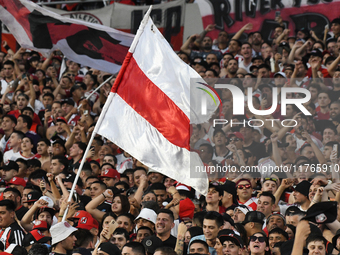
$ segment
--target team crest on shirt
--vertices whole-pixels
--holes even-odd
[[[316,223],[322,223],[326,221],[327,220],[327,216],[323,213],[321,214],[320,214],[315,217],[316,221]]]
[[[80,223],[85,224],[87,223],[87,217],[83,217],[80,219]]]

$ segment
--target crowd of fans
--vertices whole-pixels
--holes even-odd
[[[217,111],[210,122],[192,126],[191,149],[197,152],[208,171],[210,187],[205,197],[194,189],[149,168],[105,138],[97,135],[88,154],[84,154],[95,125],[115,78],[111,79],[95,92],[98,86],[112,75],[66,60],[58,50],[47,58],[32,50],[20,48],[16,51],[3,42],[6,52],[0,52],[1,77],[0,142],[2,162],[0,186],[1,191],[0,212],[0,254],[25,254],[44,255],[48,254],[137,255],[162,255],[200,254],[221,255],[338,254],[340,250],[340,216],[337,205],[340,200],[339,152],[340,112],[340,70],[338,66],[340,59],[340,18],[331,21],[331,31],[326,31],[321,40],[313,31],[301,29],[293,36],[282,24],[281,18],[277,17],[277,25],[271,42],[264,41],[260,32],[249,33],[247,41],[239,42],[241,35],[253,27],[249,23],[231,38],[225,30],[220,32],[218,38],[211,38],[205,35],[216,28],[211,24],[199,35],[191,35],[177,54],[184,62],[190,65],[213,87],[224,78],[243,91],[247,99],[248,88],[252,88],[253,107],[258,110],[270,109],[274,100],[279,104],[270,116],[258,116],[252,113],[246,104],[244,116],[233,116],[233,96],[228,89],[218,90],[223,106],[221,112]],[[311,99],[303,105],[312,115],[304,115],[296,105],[286,105],[286,115],[281,115],[280,92],[283,87],[300,87],[310,91]],[[83,156],[86,160],[70,203],[68,198]],[[228,124],[213,126],[213,118],[229,120]],[[227,171],[212,171],[216,166],[234,169]],[[300,93],[289,93],[288,98],[303,98]],[[279,120],[289,119],[292,125],[284,126]],[[253,120],[253,125],[241,125],[242,120]],[[288,171],[267,171],[276,167],[283,167]],[[246,167],[255,167],[250,172],[241,171]],[[279,95],[272,95],[273,88],[277,88]],[[239,123],[231,126],[230,119]],[[261,120],[266,124],[256,126]],[[62,68],[63,60],[67,68]]]

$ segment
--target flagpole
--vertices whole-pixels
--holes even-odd
[[[75,188],[84,164],[86,159],[86,156],[89,151],[91,147],[91,145],[95,137],[107,111],[109,107],[113,97],[115,96],[115,93],[110,93],[110,94],[104,106],[102,111],[96,124],[93,132],[89,141],[83,157],[82,158],[77,174],[74,181],[68,198],[68,202],[72,201],[72,196],[74,192]],[[147,23],[152,9],[152,6],[150,6],[143,19],[131,45],[129,49],[129,52],[133,53],[137,45],[139,39],[142,34]],[[67,205],[67,207],[65,211],[63,216],[62,221],[66,221],[67,212],[68,214],[69,205]],[[115,82],[119,82],[120,79],[117,78]],[[121,73],[117,76],[122,75]]]
[[[113,78],[113,75],[112,75],[101,84],[85,98],[87,100],[97,91],[106,83],[110,81],[109,80]],[[77,108],[78,112],[80,108],[81,108],[82,104],[80,104]]]

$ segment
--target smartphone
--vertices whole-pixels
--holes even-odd
[[[264,93],[263,92],[262,99],[267,99],[267,95],[268,94]]]
[[[279,17],[280,15],[280,11],[276,11],[275,13],[275,17]]]
[[[115,220],[112,220],[109,225],[109,230],[106,236],[104,237],[109,240],[110,240],[111,237],[113,233],[118,226],[118,225]]]
[[[46,104],[46,109],[47,111],[51,111],[52,105],[48,104],[47,106]]]
[[[338,151],[338,144],[334,144],[333,147],[333,151],[339,152]]]

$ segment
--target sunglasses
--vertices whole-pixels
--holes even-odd
[[[270,180],[271,181],[277,182],[277,179],[275,178],[270,178],[268,177],[263,179],[266,181]]]
[[[251,185],[249,184],[245,184],[247,185],[238,185],[237,187],[238,189],[242,189],[246,188],[247,189],[251,188]]]
[[[255,242],[257,240],[261,243],[265,242],[266,238],[265,240],[265,237],[261,236],[262,237],[252,236],[251,235],[250,240],[251,242]]]

